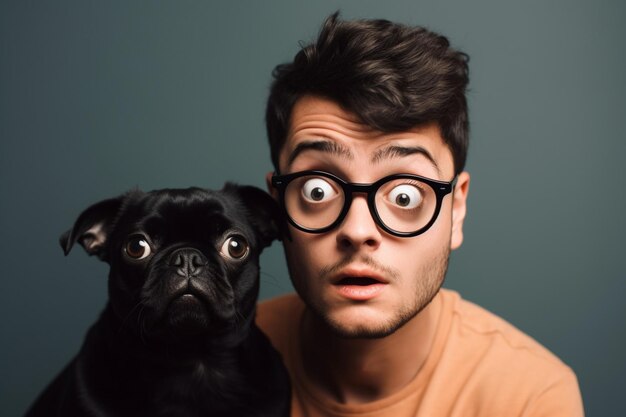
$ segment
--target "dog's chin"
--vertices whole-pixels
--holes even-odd
[[[205,294],[199,293],[179,293],[168,299],[154,299],[144,311],[142,328],[144,337],[152,343],[192,343],[211,339],[232,330],[234,310],[231,306],[215,302]]]
[[[198,334],[206,333],[209,329],[211,324],[209,313],[203,302],[197,296],[190,294],[184,294],[171,301],[167,309],[164,319],[166,329],[177,335],[183,335],[192,336]]]

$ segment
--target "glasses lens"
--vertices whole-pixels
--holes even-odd
[[[308,175],[293,179],[287,186],[285,192],[285,206],[288,214],[295,223],[305,228],[312,229],[321,229],[330,225],[337,219],[343,208],[345,197],[341,186],[333,180],[324,176]]]
[[[414,232],[424,227],[430,222],[434,215],[436,208],[437,199],[434,190],[429,185],[415,179],[394,179],[387,182],[380,187],[375,196],[376,209],[381,220],[387,227],[397,232],[408,233]]]

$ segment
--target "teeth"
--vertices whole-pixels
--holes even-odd
[[[348,277],[341,279],[339,282],[340,285],[349,285],[366,286],[375,284],[379,283],[379,281],[373,278],[367,277]]]

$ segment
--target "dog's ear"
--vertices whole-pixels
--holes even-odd
[[[66,256],[68,255],[74,244],[77,242],[81,244],[89,255],[97,255],[101,260],[105,260],[105,250],[108,236],[111,231],[111,224],[119,210],[126,196],[119,197],[105,200],[94,204],[82,212],[71,229],[61,235],[59,242]]]
[[[259,242],[262,248],[269,246],[274,239],[280,239],[281,212],[277,203],[268,193],[254,186],[242,186],[231,183],[226,183],[223,190],[227,192],[232,191],[236,192],[243,201],[252,224],[259,237]]]

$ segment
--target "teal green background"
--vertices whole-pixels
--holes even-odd
[[[510,321],[552,350],[577,372],[588,415],[626,415],[622,392],[626,386],[626,277],[624,272],[625,180],[626,53],[625,40],[626,3],[618,1],[340,1],[247,1],[220,2],[180,1],[158,2],[28,1],[0,2],[0,362],[0,416],[21,415],[37,394],[78,350],[86,330],[104,306],[106,266],[77,249],[65,258],[56,240],[87,205],[137,186],[143,189],[192,186],[220,187],[226,179],[264,187],[264,174],[271,169],[262,116],[272,68],[296,54],[299,42],[312,40],[325,16],[340,8],[345,18],[377,17],[426,26],[449,37],[453,45],[470,54],[471,145],[468,166],[472,179],[464,246],[453,254],[446,286]],[[262,258],[262,298],[291,291],[280,245],[276,242]]]

